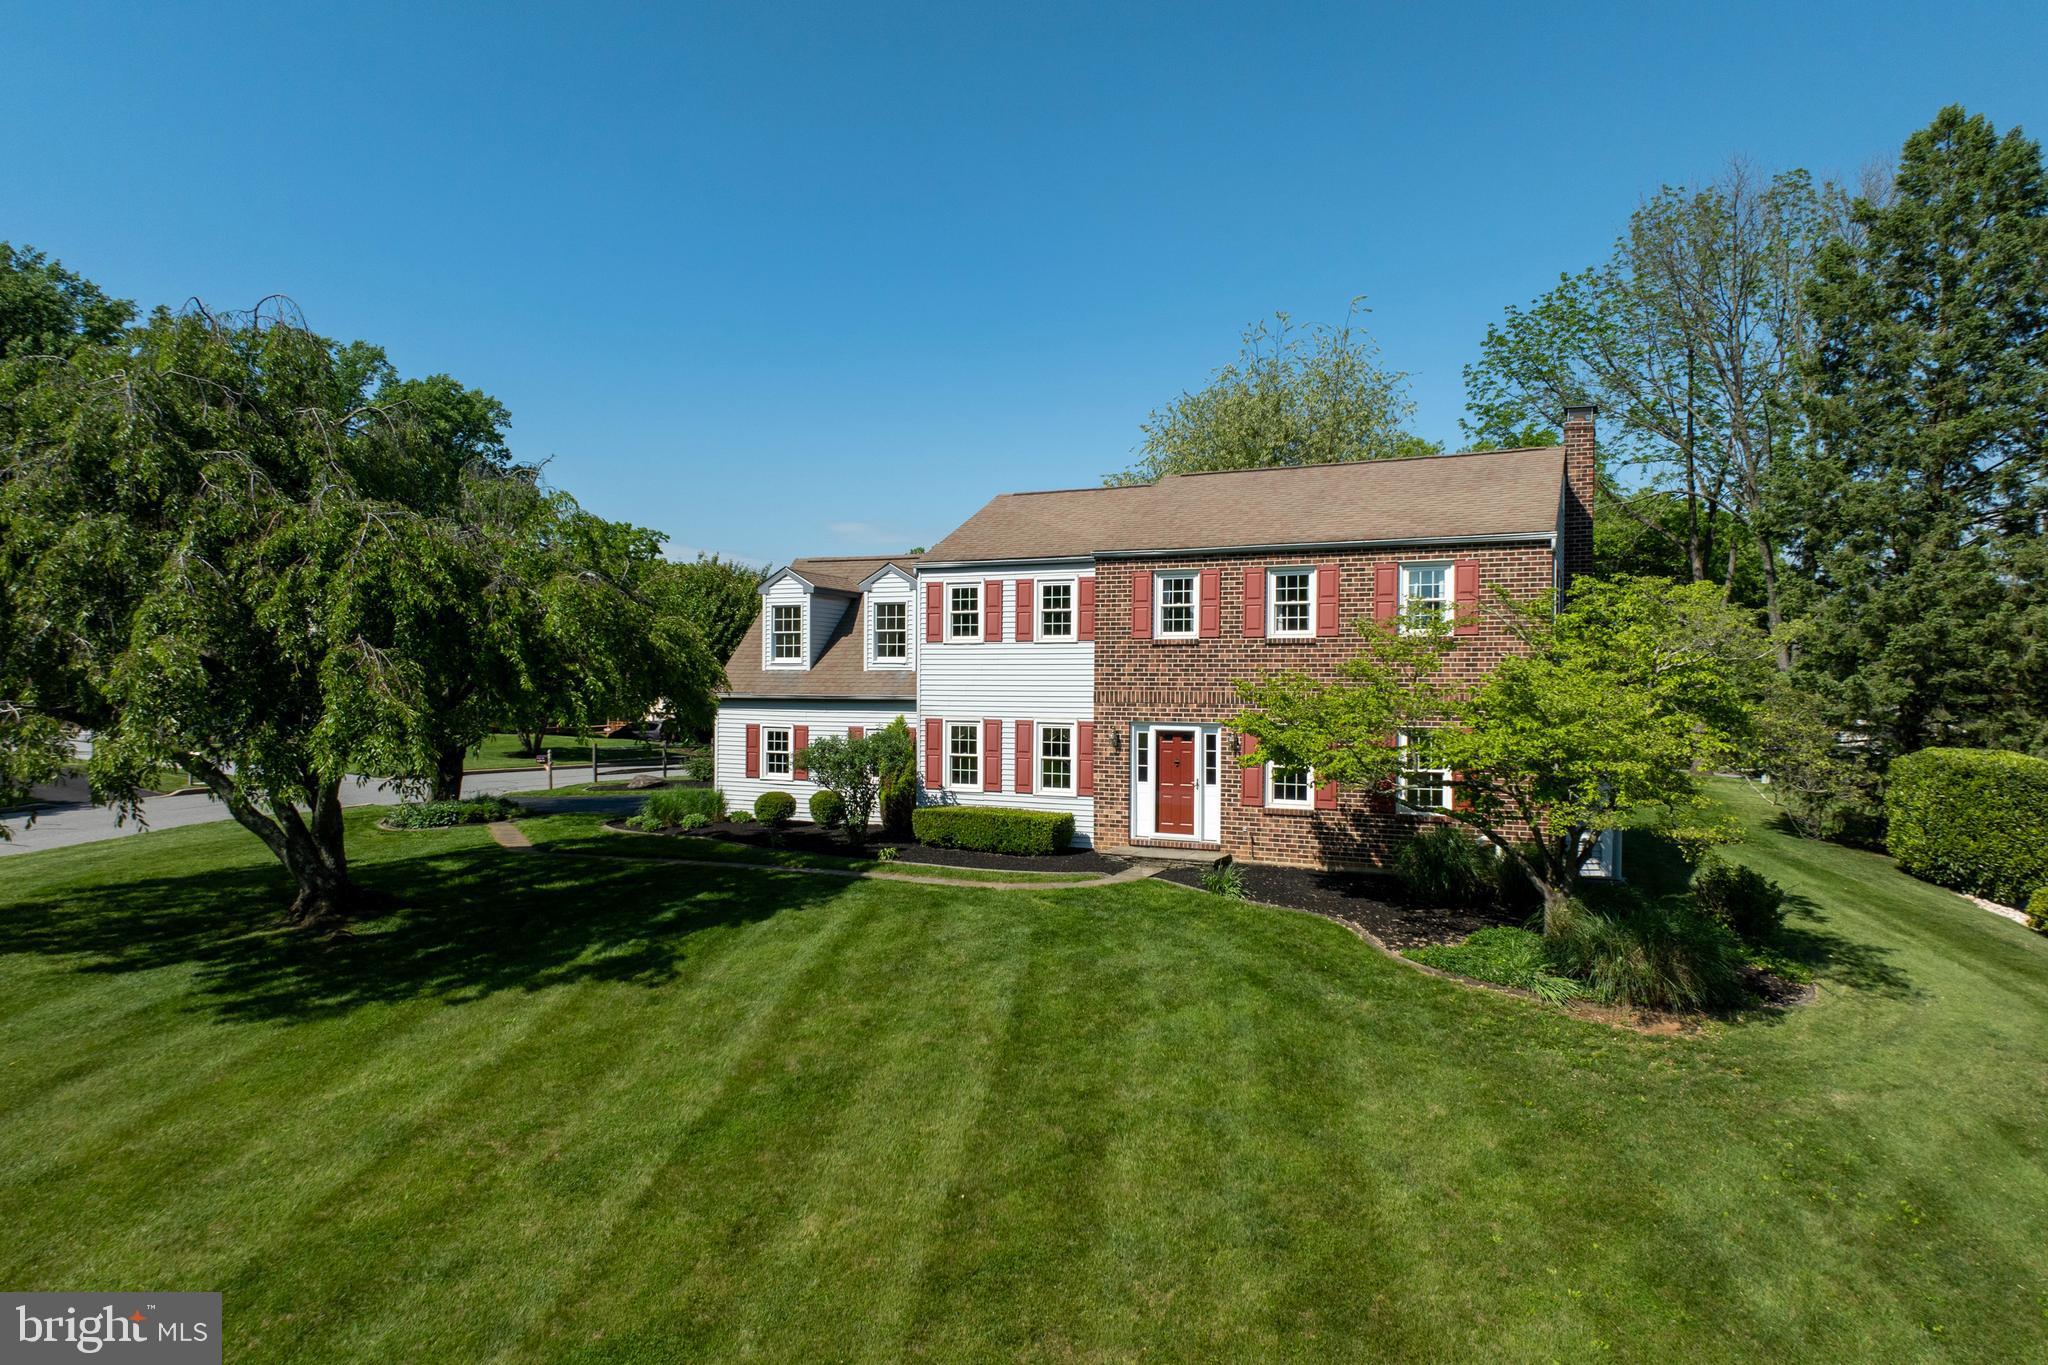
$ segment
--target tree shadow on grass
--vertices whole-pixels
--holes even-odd
[[[855,884],[834,878],[515,854],[492,848],[358,865],[361,881],[396,895],[402,908],[341,938],[324,939],[284,926],[279,909],[289,898],[289,884],[279,868],[251,867],[130,880],[0,909],[0,955],[29,953],[73,961],[80,972],[124,974],[183,963],[195,966],[198,998],[222,1018],[236,1021],[301,1020],[343,1013],[362,1006],[432,998],[458,1004],[507,990],[533,991],[572,982],[606,982],[655,987],[674,979],[689,961],[701,933],[822,906]]]

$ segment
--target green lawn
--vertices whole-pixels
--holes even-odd
[[[1647,1038],[1409,970],[1332,924],[1153,883],[1014,893],[499,851],[482,828],[387,835],[350,813],[363,875],[408,897],[410,908],[342,943],[315,944],[273,927],[280,882],[249,838],[222,824],[0,860],[0,1283],[17,1288],[155,1287],[224,1290],[230,1360],[1137,1359],[2040,1359],[2047,1355],[2048,941],[1895,873],[1882,859],[1758,830],[1739,852],[1804,897],[1793,923],[1822,962],[1819,1004],[1677,1038]]]
[[[520,737],[509,734],[490,734],[464,757],[465,771],[539,768],[538,758],[524,751]],[[629,763],[659,764],[662,746],[625,738],[603,739],[597,739],[601,765],[617,766]],[[549,735],[542,738],[543,749],[549,753],[559,775],[579,766],[587,771],[591,755],[591,740],[573,736]],[[694,748],[673,744],[669,746],[672,765]]]

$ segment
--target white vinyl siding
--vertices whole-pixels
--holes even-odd
[[[763,764],[760,777],[746,778],[745,728],[749,723],[761,726],[764,737],[770,728],[784,729],[793,737],[796,726],[806,726],[810,740],[846,734],[850,726],[859,726],[869,735],[885,727],[899,714],[916,726],[913,705],[909,698],[898,701],[835,702],[813,699],[783,701],[727,699],[721,703],[714,730],[713,747],[716,784],[732,809],[751,812],[755,799],[767,790],[785,791],[797,799],[799,819],[808,819],[808,797],[819,789],[815,783],[790,776],[769,777]]]
[[[1078,638],[1080,583],[1093,572],[1085,563],[1069,560],[977,566],[921,574],[912,619],[913,634],[922,643],[926,587],[939,584],[942,615],[950,615],[951,587],[1000,583],[1003,626],[1002,639],[990,642],[917,644],[916,658],[919,714],[952,723],[996,719],[1002,723],[1002,743],[990,759],[1000,790],[927,792],[924,799],[1073,813],[1078,847],[1093,845],[1093,797],[1046,792],[1035,779],[1029,792],[1016,792],[1016,722],[1023,719],[1034,722],[1033,755],[1038,747],[1037,728],[1047,723],[1065,725],[1094,720],[1094,644]],[[1034,599],[1044,601],[1037,587],[1051,581],[1074,585],[1075,639],[1043,639],[1035,629],[1031,640],[1017,640],[1013,623],[1019,578],[1034,581]],[[1097,735],[1096,781],[1102,782],[1102,764],[1114,760],[1106,736]],[[925,772],[924,735],[919,738],[919,775]]]
[[[871,579],[865,593],[865,634],[866,668],[903,672],[914,667],[918,656],[924,624],[923,606],[917,596],[917,587],[911,576],[892,570]]]
[[[765,590],[762,608],[762,661],[765,667],[780,669],[806,669],[813,658],[812,641],[822,637],[817,633],[822,627],[814,618],[812,594],[805,584],[792,574],[783,574]],[[794,652],[778,657],[777,626],[789,621],[793,611],[796,631]]]

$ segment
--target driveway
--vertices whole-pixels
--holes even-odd
[[[0,842],[0,857],[98,841],[140,833],[144,826],[132,821],[121,823],[110,808],[79,802],[41,806],[31,828],[22,812],[0,816],[12,839]],[[147,797],[143,809],[147,829],[156,830],[229,819],[226,807],[209,794]],[[545,788],[546,777],[539,769],[508,772],[470,774],[464,778],[463,792],[468,797]],[[636,793],[597,797],[537,799],[531,803],[535,811],[575,810],[625,813],[637,809],[645,794]],[[342,788],[344,806],[396,804],[402,797],[390,782],[360,777]],[[558,769],[556,778],[563,785],[587,779],[587,770]],[[607,781],[659,769],[624,768],[603,770]]]

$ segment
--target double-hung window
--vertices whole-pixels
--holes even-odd
[[[1196,633],[1196,576],[1191,573],[1167,573],[1156,576],[1156,634],[1161,637],[1194,637]]]
[[[773,606],[771,622],[771,660],[777,663],[801,662],[803,655],[803,606],[795,604]]]
[[[1069,640],[1075,637],[1074,610],[1074,584],[1070,582],[1044,582],[1038,586],[1038,638],[1042,640]]]
[[[1313,573],[1309,568],[1276,570],[1270,573],[1268,597],[1270,616],[1268,635],[1280,637],[1305,637],[1314,635],[1313,602]]]
[[[1454,603],[1451,587],[1452,565],[1448,563],[1415,563],[1401,565],[1400,595],[1404,631],[1424,630],[1432,620],[1449,620],[1452,614]]]
[[[981,585],[977,583],[952,584],[948,590],[948,608],[947,635],[949,640],[973,642],[981,640]]]
[[[762,770],[767,777],[789,777],[792,770],[792,733],[789,728],[767,727],[762,730],[763,755]]]
[[[1399,737],[1401,753],[1400,804],[1411,810],[1424,811],[1449,810],[1452,803],[1452,773],[1441,764],[1434,751],[1431,732],[1427,730],[1403,731]]]
[[[873,604],[874,657],[879,662],[904,662],[908,657],[907,603],[898,601],[884,601]]]
[[[1074,788],[1074,733],[1072,725],[1048,724],[1039,727],[1038,737],[1039,790],[1048,794],[1071,795]]]
[[[948,751],[947,786],[957,789],[981,789],[981,756],[980,751],[981,725],[974,723],[956,723],[948,725]]]
[[[1311,770],[1271,764],[1267,766],[1271,806],[1308,808],[1312,804],[1313,778]]]

